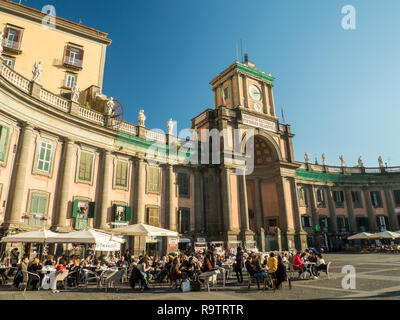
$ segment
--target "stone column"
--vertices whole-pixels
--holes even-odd
[[[356,222],[354,214],[353,206],[352,202],[351,191],[350,189],[346,189],[344,190],[345,196],[345,200],[347,205],[347,209],[349,221],[349,226],[351,234],[352,233],[356,233],[357,231]]]
[[[139,158],[138,157],[136,164],[136,175],[137,179],[136,188],[137,188],[135,202],[136,219],[136,223],[145,223],[145,206],[144,202],[145,190],[145,163],[143,159]]]
[[[55,225],[54,230],[60,232],[68,232],[71,228],[67,225],[68,203],[69,205],[70,196],[71,174],[73,174],[72,169],[73,157],[73,153],[74,141],[67,139],[65,139],[63,144],[64,152],[61,187],[60,191],[60,195],[57,207],[58,208],[55,219]]]
[[[255,211],[256,221],[257,230],[261,228],[264,228],[264,216],[262,204],[261,199],[262,199],[261,194],[261,183],[260,179],[255,179],[254,184]]]
[[[369,231],[370,233],[374,233],[378,231],[377,223],[376,222],[376,218],[374,215],[371,199],[370,194],[368,189],[364,188],[362,189],[366,205],[367,213],[368,217],[369,225],[370,230]]]
[[[231,197],[230,186],[230,171],[228,168],[224,167],[221,172],[221,180],[223,199],[223,207],[222,205],[224,220],[224,228],[226,232],[232,231],[233,227],[232,220]]]
[[[280,177],[278,180],[277,186],[279,206],[279,216],[280,220],[279,227],[283,232],[287,232],[288,230],[287,210],[286,205],[284,187],[284,177]]]
[[[248,84],[247,77],[245,76],[242,77],[243,81],[243,88],[244,104],[245,108],[249,108],[248,99],[249,101],[248,94]]]
[[[272,84],[268,86],[270,101],[270,112],[271,116],[276,116],[275,109],[274,99],[273,90],[273,86]]]
[[[269,110],[268,110],[269,108],[267,92],[266,88],[266,84],[264,82],[262,85],[262,92],[263,106],[264,106],[263,110],[265,114],[270,114]]]
[[[335,206],[332,195],[332,188],[330,187],[328,187],[326,191],[327,191],[328,204],[329,212],[329,216],[331,219],[332,233],[336,234],[337,232],[337,222],[336,217]]]
[[[387,187],[384,188],[384,193],[386,205],[389,216],[389,226],[387,226],[389,230],[394,231],[399,230],[400,226],[398,225],[398,221],[397,221],[394,209],[391,190]]]
[[[306,248],[307,244],[307,234],[303,229],[301,222],[301,218],[300,213],[298,200],[297,193],[297,184],[295,178],[289,178],[290,187],[292,196],[292,202],[294,218],[295,232],[295,248],[300,249],[302,250]]]
[[[109,227],[107,223],[108,208],[110,204],[110,199],[109,195],[111,190],[110,186],[111,186],[110,176],[111,156],[111,152],[107,150],[103,151],[103,177],[101,202],[100,215],[98,225],[100,229],[108,229]]]
[[[33,132],[33,127],[29,124],[25,123],[21,129],[20,134],[20,139],[19,146],[16,157],[14,167],[14,178],[10,187],[10,190],[12,190],[12,196],[9,203],[9,206],[5,220],[5,223],[9,225],[14,224],[21,224],[20,220],[23,213],[25,207],[23,201],[23,197],[27,193],[25,189],[29,157],[30,149],[33,144],[32,142]]]
[[[173,167],[171,164],[167,164],[166,169],[166,183],[167,181],[166,190],[166,214],[167,218],[168,226],[169,229],[175,231],[177,230],[176,219],[176,214],[174,205],[173,201],[175,192],[174,191],[174,176]]]
[[[195,200],[195,232],[199,234],[203,232],[204,232],[205,228],[204,209],[203,204],[203,199],[202,180],[201,182],[202,176],[202,172],[201,174],[200,168],[196,168],[194,176],[195,180],[194,187],[195,185],[195,190],[194,194]]]
[[[240,193],[239,198],[240,196],[240,204],[241,218],[242,216],[241,223],[241,227],[242,231],[248,231],[250,230],[249,225],[249,221],[248,204],[247,195],[246,176],[244,175],[239,175],[238,177],[239,183],[239,187]]]

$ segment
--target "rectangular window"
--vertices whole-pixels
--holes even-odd
[[[366,217],[356,217],[356,221],[358,232],[367,232],[369,231],[369,227],[368,218]]]
[[[332,192],[333,196],[333,199],[337,208],[342,207],[344,207],[344,195],[343,191],[334,191]]]
[[[128,163],[124,161],[117,161],[116,172],[116,178],[115,185],[118,186],[123,187],[127,187],[128,181],[127,183],[128,171]]]
[[[65,86],[68,88],[73,88],[74,86],[77,82],[77,75],[72,73],[66,73]]]
[[[78,179],[82,181],[86,181],[90,182],[92,177],[93,155],[92,153],[84,152],[82,151],[80,156],[79,169]]]
[[[224,90],[224,96],[225,100],[228,100],[229,98],[229,89],[227,86]]]
[[[160,169],[156,167],[148,167],[147,170],[147,192],[150,193],[159,193],[160,189]]]
[[[386,216],[381,215],[376,217],[377,225],[378,228],[380,232],[386,231],[388,227],[389,223],[388,217]]]
[[[18,50],[18,52],[21,48],[22,33],[22,29],[14,28],[10,27],[6,27],[5,30],[5,37],[3,41],[4,47],[10,49]]]
[[[318,207],[326,207],[325,201],[325,197],[323,189],[319,188],[317,189],[316,190],[317,206]]]
[[[305,189],[304,187],[299,186],[298,189],[299,205],[303,207],[307,206],[307,200],[306,196]]]
[[[37,165],[37,170],[46,172],[50,172],[51,168],[51,162],[52,156],[53,146],[50,142],[41,141],[39,144],[38,158]]]
[[[308,228],[312,227],[312,219],[311,217],[306,215],[302,215],[302,227],[304,228]]]
[[[371,200],[373,207],[378,208],[383,207],[381,196],[380,192],[378,191],[372,191],[370,192]]]
[[[351,193],[353,205],[354,208],[361,208],[363,207],[361,197],[361,193],[358,191],[352,191]]]
[[[338,216],[337,219],[337,226],[338,232],[348,232],[349,230],[349,222],[347,217],[343,216]]]
[[[6,156],[8,143],[9,132],[9,128],[4,126],[0,126],[0,161],[4,161]]]
[[[65,65],[74,67],[80,69],[83,67],[83,56],[84,52],[83,48],[70,44],[69,43],[66,47],[65,53],[64,62]]]
[[[148,207],[146,210],[147,212],[147,221],[146,221],[148,225],[159,227],[159,208]]]
[[[400,190],[393,190],[393,193],[395,202],[395,206],[398,207],[400,206]]]
[[[188,208],[180,208],[178,211],[178,231],[181,235],[190,231],[190,209]]]
[[[179,172],[178,175],[178,191],[179,197],[190,197],[189,186],[190,177],[189,174],[181,172]]]
[[[30,214],[40,215],[41,216],[45,216],[47,207],[47,196],[43,194],[36,193],[32,193],[31,198],[30,210]]]
[[[6,65],[10,68],[13,69],[15,65],[15,58],[6,56],[3,56],[3,60],[5,65]]]

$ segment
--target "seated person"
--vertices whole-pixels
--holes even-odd
[[[321,253],[318,253],[317,256],[317,260],[316,265],[317,275],[319,275],[319,271],[326,271],[327,269],[327,265],[324,259],[323,258]]]
[[[268,259],[267,260],[268,273],[270,273],[272,274],[276,272],[278,267],[278,261],[273,252],[271,252]]]
[[[129,266],[127,261],[126,261],[124,256],[121,256],[121,259],[117,262],[116,266],[119,268],[127,268]]]
[[[304,261],[301,257],[301,253],[299,250],[296,255],[293,258],[293,266],[294,270],[298,270],[299,272],[299,278],[302,279],[302,274],[303,274],[305,270]]]
[[[47,254],[46,259],[44,263],[44,266],[54,266],[55,263],[52,255],[48,255]]]
[[[201,271],[204,272],[209,272],[213,270],[210,254],[207,254],[204,259],[202,264]]]
[[[40,282],[42,275],[40,271],[42,269],[42,265],[40,263],[38,258],[34,258],[34,259],[30,265],[29,266],[27,271],[31,273],[35,274],[39,276],[39,278],[35,276],[31,275],[29,275],[29,281],[32,287],[32,290],[37,290],[37,287]]]

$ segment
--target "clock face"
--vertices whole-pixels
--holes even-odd
[[[254,85],[251,85],[249,89],[249,91],[251,98],[258,101],[261,100],[261,93],[259,89]]]
[[[261,108],[259,104],[254,104],[254,106],[253,106],[255,111],[260,112]]]

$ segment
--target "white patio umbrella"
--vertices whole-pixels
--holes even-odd
[[[400,238],[400,234],[395,232],[387,231],[382,231],[384,232],[377,233],[371,236],[372,239],[395,239]]]
[[[178,237],[178,232],[173,231],[169,230],[144,224],[134,224],[136,225],[131,225],[113,230],[113,232],[120,235],[137,236],[151,236],[155,237],[159,236],[174,237]]]
[[[14,242],[33,243],[49,243],[50,239],[54,239],[58,237],[59,234],[53,232],[49,230],[43,229],[39,230],[31,231],[8,236],[2,238],[1,242],[6,243]]]
[[[125,240],[121,238],[114,236],[111,234],[92,229],[87,229],[89,230],[84,230],[78,231],[62,234],[58,234],[54,239],[50,238],[49,241],[53,241],[59,243],[75,243],[90,244],[107,243],[111,241],[119,243],[125,242]]]
[[[347,238],[349,240],[355,240],[370,239],[373,235],[373,234],[365,232],[361,232],[363,233],[359,233],[354,235]]]

